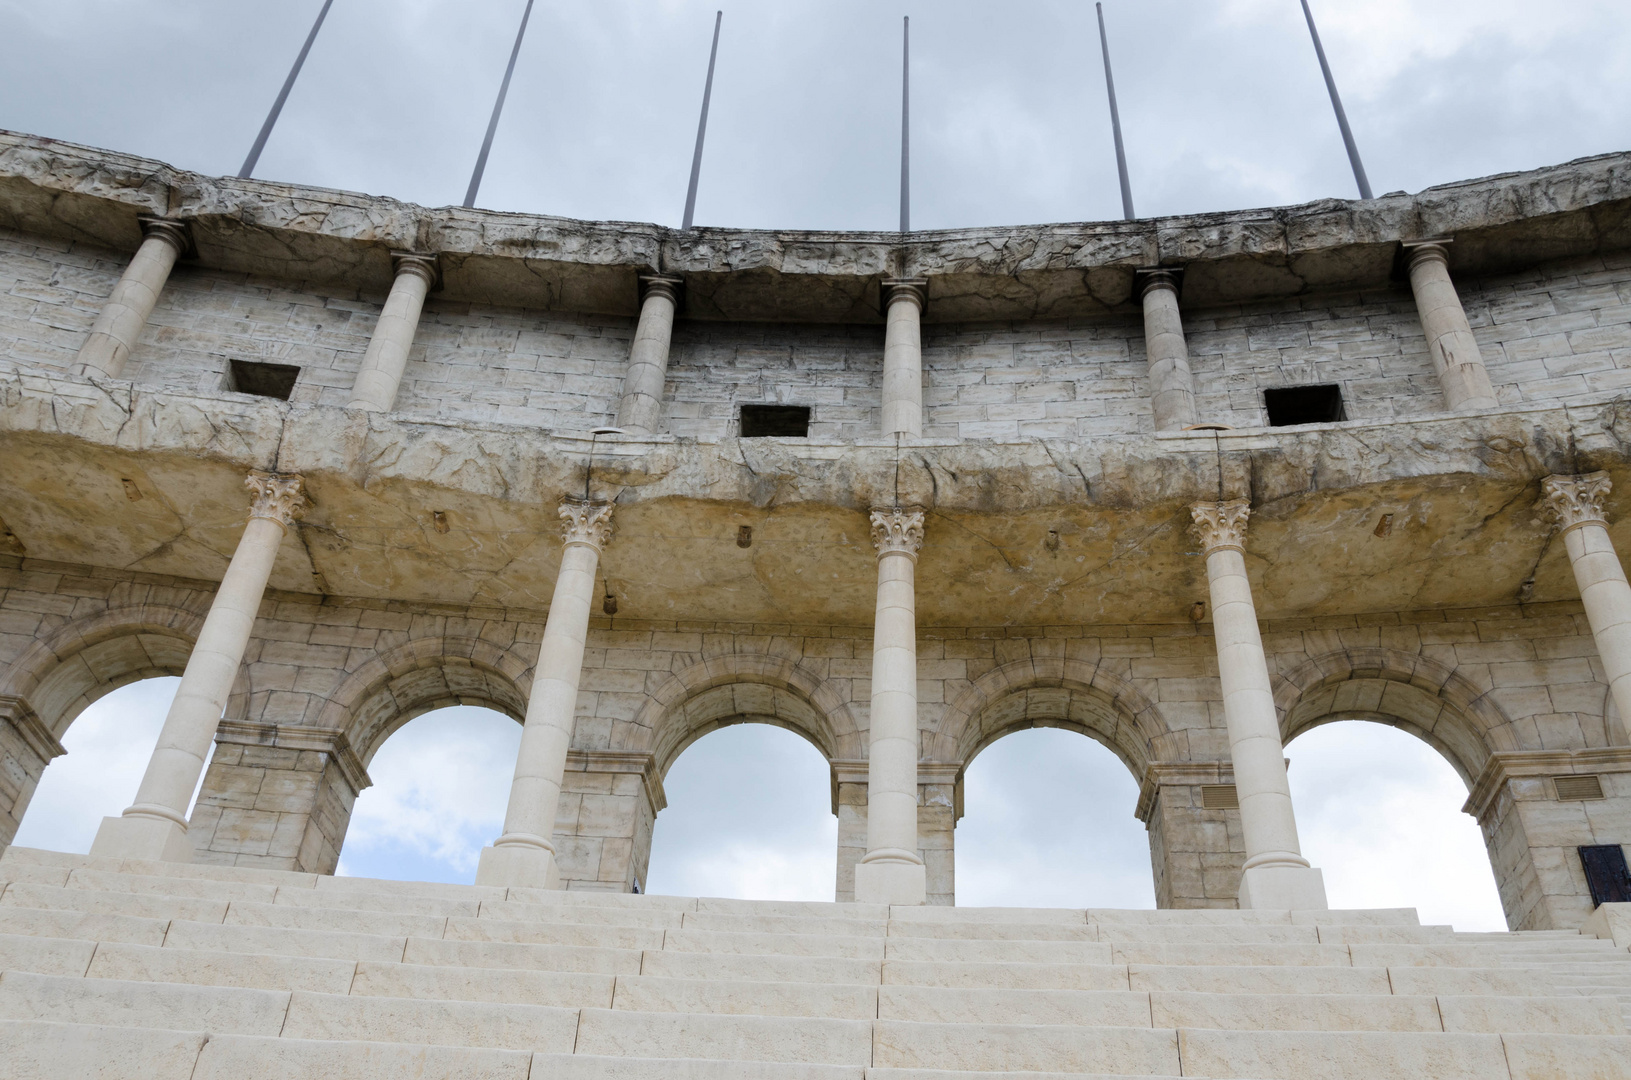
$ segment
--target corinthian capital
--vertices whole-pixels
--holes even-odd
[[[270,519],[286,529],[303,514],[306,500],[303,491],[303,479],[298,475],[285,475],[251,471],[244,484],[253,496],[248,518]]]
[[[871,514],[871,533],[873,542],[880,558],[892,554],[904,554],[915,560],[924,539],[924,512],[919,509],[892,508],[888,509],[872,509]]]
[[[1575,476],[1555,475],[1545,478],[1542,484],[1543,502],[1547,510],[1555,517],[1562,531],[1566,532],[1585,524],[1606,524],[1604,502],[1611,489],[1609,474],[1601,472]]]
[[[1194,504],[1191,508],[1195,531],[1201,542],[1205,553],[1209,554],[1216,550],[1233,548],[1243,551],[1250,509],[1249,499],[1239,499],[1223,502]]]
[[[567,499],[560,502],[559,513],[562,523],[563,538],[566,545],[581,544],[592,546],[598,551],[604,547],[612,532],[612,505],[608,503],[595,503]]]

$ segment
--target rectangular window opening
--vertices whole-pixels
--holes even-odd
[[[236,392],[284,400],[289,399],[301,370],[298,366],[233,359],[229,361],[228,389]]]
[[[800,406],[757,404],[745,404],[740,407],[740,437],[745,438],[772,437],[807,437],[811,413],[810,407]]]
[[[1341,421],[1346,419],[1340,387],[1334,384],[1273,388],[1263,391],[1270,426],[1276,427]]]

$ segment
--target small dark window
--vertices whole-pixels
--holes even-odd
[[[811,411],[809,407],[781,405],[753,405],[743,404],[740,411],[740,434],[743,438],[766,437],[807,437]]]
[[[1605,845],[1579,846],[1578,851],[1592,897],[1594,907],[1606,903],[1620,903],[1631,902],[1631,878],[1624,850],[1619,844]]]
[[[285,400],[289,399],[301,369],[297,366],[249,361],[231,360],[229,364],[229,389],[237,392]]]
[[[1342,421],[1346,419],[1340,388],[1335,384],[1267,389],[1263,392],[1270,426],[1285,426]]]

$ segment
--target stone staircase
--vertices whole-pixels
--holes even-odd
[[[1631,953],[1605,941],[1565,933],[1463,934],[1418,924],[1413,911],[1280,912],[921,908],[695,899],[378,881],[213,866],[125,862],[10,847],[0,862],[0,1080],[42,1077],[234,1080],[292,1077],[472,1077],[512,1080],[1054,1080],[1141,1076],[1298,1080],[1631,1078],[1631,1041],[1622,1011],[1631,1000]]]

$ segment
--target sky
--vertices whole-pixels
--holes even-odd
[[[705,226],[895,229],[898,217],[900,17],[912,15],[913,225],[934,228],[1116,218],[1121,212],[1092,4],[1077,0],[946,0],[916,4],[854,0],[751,0],[726,7],[696,220]],[[1374,191],[1406,190],[1625,149],[1631,137],[1622,91],[1631,76],[1631,24],[1617,0],[1366,0],[1312,0]],[[1108,0],[1105,7],[1136,208],[1143,215],[1225,210],[1355,195],[1355,188],[1297,0]],[[212,174],[236,173],[320,5],[319,0],[0,0],[8,62],[0,68],[0,127],[130,152]],[[493,209],[679,224],[716,4],[685,0],[537,0],[478,203]],[[336,0],[257,170],[258,177],[389,195],[436,207],[462,200],[525,0]]]
[[[895,229],[898,215],[901,16],[912,20],[912,225],[922,229],[1117,218],[1121,212],[1092,4],[1073,0],[890,2],[850,0],[754,0],[730,4],[725,13],[696,217],[699,225],[797,229]],[[1370,0],[1312,3],[1372,186],[1378,194],[1551,164],[1631,147],[1631,27],[1621,0]],[[1356,194],[1297,0],[1108,0],[1105,9],[1136,211],[1143,216],[1242,209]],[[0,127],[123,151],[211,174],[236,173],[321,0],[0,0]],[[716,4],[684,0],[537,0],[478,202],[487,209],[679,224]],[[255,173],[265,179],[367,192],[439,207],[462,199],[525,0],[337,0]],[[1337,724],[1305,734],[1288,748],[1304,844],[1338,905],[1414,904],[1425,919],[1477,930],[1503,925],[1477,827],[1459,811],[1465,787],[1436,753],[1407,735],[1370,724]],[[1071,733],[1032,730],[997,742],[970,765],[958,845],[958,892],[964,902],[1148,905],[1148,845],[1131,811],[1131,777],[1106,749]],[[829,897],[834,839],[825,767],[813,747],[778,729],[736,728],[709,735],[681,756],[666,781],[671,806],[658,820],[649,887],[660,892]],[[370,767],[376,784],[359,799],[342,872],[470,880],[480,845],[496,834],[518,733],[513,722],[475,709],[425,715],[391,738]],[[141,683],[99,701],[65,735],[70,755],[50,767],[18,841],[85,850],[99,818],[129,801],[168,695]]]

